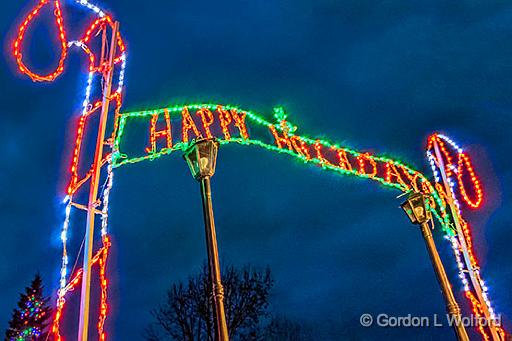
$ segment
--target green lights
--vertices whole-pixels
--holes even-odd
[[[177,151],[184,151],[190,143],[183,141],[183,133],[195,135],[194,130],[202,135],[208,132],[218,139],[221,145],[232,143],[263,148],[270,151],[289,155],[301,162],[318,166],[326,170],[346,176],[347,175],[376,181],[384,186],[406,192],[417,190],[429,194],[434,201],[428,205],[434,216],[440,222],[446,234],[455,235],[450,223],[450,217],[437,190],[423,174],[402,162],[388,157],[371,155],[347,148],[323,139],[314,139],[306,136],[296,135],[297,127],[289,123],[284,108],[278,107],[273,109],[275,121],[271,123],[258,113],[241,109],[235,106],[206,103],[181,105],[152,110],[123,113],[117,117],[117,128],[114,139],[113,166],[118,167],[147,160],[153,161]],[[123,150],[127,128],[132,123],[147,124],[153,142],[162,138],[168,139],[165,147],[158,149],[140,147],[138,156]],[[205,110],[212,112],[213,121],[199,120],[199,113]],[[165,114],[169,117],[167,134],[163,134],[165,130],[158,130],[157,125],[161,125]],[[188,121],[187,126],[182,123],[184,112],[194,118],[193,122]],[[195,124],[192,130],[189,124]],[[204,136],[192,136],[198,138]]]

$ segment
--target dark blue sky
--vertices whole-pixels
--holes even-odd
[[[476,248],[496,308],[512,331],[512,255],[510,225],[512,178],[510,127],[512,123],[512,5],[502,1],[223,1],[109,1],[103,4],[114,13],[128,42],[127,92],[124,110],[152,108],[179,102],[213,101],[269,113],[274,105],[285,105],[290,120],[311,136],[325,137],[361,149],[392,155],[428,172],[424,151],[426,136],[435,131],[442,131],[469,147],[487,194],[485,208],[469,216],[473,224]],[[342,177],[297,163],[288,157],[242,146],[228,146],[220,152],[213,188],[220,251],[223,263],[270,266],[276,279],[273,301],[275,311],[304,324],[324,339],[412,339],[451,339],[450,329],[365,329],[358,324],[361,313],[430,315],[444,313],[444,305],[419,231],[408,223],[398,206],[398,193],[361,180]],[[58,235],[62,217],[63,175],[69,164],[64,145],[71,141],[70,123],[83,91],[76,56],[63,78],[50,85],[35,84],[16,74],[9,52],[13,23],[20,18],[26,1],[6,1],[0,14],[1,31],[4,36],[4,56],[1,69],[0,165],[0,324],[5,327],[20,292],[38,269],[51,290],[57,288],[60,251]],[[135,340],[150,319],[149,311],[164,297],[167,285],[198,271],[205,257],[199,190],[179,154],[151,163],[147,162],[117,169],[111,201],[111,228],[114,244],[109,264],[113,313],[107,325],[115,340]],[[437,234],[438,246],[461,304],[467,313],[448,244]],[[74,225],[71,237],[81,239],[83,227]]]

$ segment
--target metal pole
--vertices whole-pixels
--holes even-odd
[[[90,295],[91,269],[91,262],[93,250],[94,228],[96,213],[97,199],[103,156],[103,149],[107,122],[114,66],[114,60],[116,51],[117,41],[116,37],[119,29],[119,23],[115,22],[112,32],[112,36],[108,66],[106,73],[105,85],[103,91],[103,100],[97,138],[93,168],[90,180],[90,186],[89,199],[87,209],[87,217],[84,250],[82,283],[80,301],[80,313],[78,337],[79,341],[88,341],[89,319]]]
[[[485,317],[488,322],[488,326],[494,341],[498,341],[501,340],[496,329],[494,322],[491,318],[487,304],[483,298],[481,284],[478,276],[475,272],[471,262],[465,237],[459,220],[458,209],[455,204],[452,190],[448,182],[444,163],[437,141],[434,141],[434,146],[436,157],[439,163],[439,167],[441,174],[447,197],[447,202],[450,207],[453,219],[457,232],[458,240],[461,246],[463,255],[472,285],[480,303]]]
[[[456,301],[450,284],[443,265],[440,258],[434,242],[432,233],[430,228],[428,222],[420,224],[422,234],[440,287],[447,306],[447,311],[451,318],[458,341],[469,341],[469,338],[462,322],[460,309]]]
[[[216,325],[217,341],[228,341],[229,339],[224,306],[224,291],[222,286],[218,252],[216,235],[212,203],[212,198],[210,181],[210,177],[205,177],[200,179],[202,199],[203,213],[205,225],[206,242],[207,246],[209,270],[210,276],[212,283],[216,317]]]

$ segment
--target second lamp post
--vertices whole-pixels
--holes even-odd
[[[447,307],[447,311],[451,318],[454,330],[459,341],[469,341],[468,335],[462,322],[460,309],[456,301],[450,284],[436,247],[434,242],[432,233],[429,224],[431,217],[426,205],[425,196],[420,193],[413,193],[401,206],[413,224],[421,226],[421,230],[429,255]]]
[[[201,139],[194,142],[185,153],[184,157],[195,179],[200,182],[207,248],[208,258],[209,272],[213,288],[212,289],[215,307],[216,327],[217,340],[222,341],[228,341],[229,338],[224,306],[224,292],[221,280],[221,276],[213,211],[210,178],[214,175],[219,144],[213,139]]]

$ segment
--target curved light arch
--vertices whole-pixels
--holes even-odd
[[[124,78],[127,59],[126,47],[120,33],[115,38],[120,52],[116,57],[113,68],[117,70],[116,89],[106,101],[114,103],[112,135],[105,142],[109,149],[100,162],[106,175],[101,200],[94,212],[101,217],[101,245],[91,262],[98,266],[101,294],[97,327],[99,339],[106,340],[104,325],[108,313],[107,296],[108,282],[106,274],[106,263],[111,243],[108,231],[108,217],[109,195],[113,186],[114,168],[157,158],[184,150],[195,137],[215,137],[223,144],[233,143],[254,146],[291,156],[304,163],[318,166],[341,175],[368,179],[402,192],[420,191],[430,196],[429,208],[440,224],[453,249],[465,295],[472,307],[475,316],[483,316],[482,304],[494,316],[486,287],[479,273],[478,262],[473,251],[469,224],[463,219],[460,201],[472,208],[480,207],[483,200],[483,190],[467,153],[450,139],[442,134],[435,134],[430,137],[426,153],[434,174],[434,181],[430,181],[428,176],[398,160],[344,147],[326,140],[311,138],[297,134],[298,129],[288,121],[283,108],[274,108],[274,118],[270,120],[263,115],[234,106],[213,104],[190,104],[152,110],[121,113],[124,91]],[[12,51],[20,72],[39,82],[52,82],[64,72],[66,59],[72,47],[84,53],[89,63],[84,98],[76,129],[76,138],[72,155],[67,194],[64,200],[65,214],[61,235],[63,250],[57,305],[51,332],[55,340],[61,340],[60,327],[67,295],[73,291],[81,280],[82,268],[68,274],[70,259],[66,248],[72,212],[89,210],[75,198],[78,192],[88,190],[92,169],[86,164],[86,173],[80,174],[79,168],[85,164],[82,146],[89,118],[101,111],[102,101],[94,98],[94,88],[100,84],[104,65],[96,65],[97,57],[89,47],[91,38],[103,25],[112,27],[114,20],[112,16],[88,0],[34,0],[35,6],[19,27]],[[32,71],[23,57],[23,45],[27,28],[47,6],[55,8],[54,21],[57,28],[60,51],[60,56],[56,69],[47,74],[42,74]],[[63,3],[73,3],[83,7],[94,14],[96,18],[85,31],[80,40],[67,41]],[[125,149],[124,138],[128,123],[146,122],[150,137],[135,155]],[[476,269],[478,280],[484,291],[483,300],[476,299],[466,275],[468,267]],[[447,200],[451,195],[455,198],[457,209],[454,213],[448,209]],[[455,217],[462,223],[462,233],[457,234],[451,222]],[[444,188],[439,177],[440,171],[448,175],[449,189]],[[470,253],[470,262],[466,263],[462,256],[461,240],[467,245],[464,251]],[[434,142],[442,148],[441,160],[437,159],[432,149]],[[173,132],[174,121],[180,121],[181,135]],[[481,326],[479,330],[485,340],[489,338],[486,331]],[[500,336],[505,340],[505,332],[499,327]],[[166,144],[161,147],[162,138]]]
[[[430,205],[432,212],[448,235],[454,235],[454,231],[449,222],[449,216],[446,212],[446,207],[437,189],[424,174],[399,160],[354,150],[320,138],[316,139],[296,134],[297,127],[289,123],[283,108],[274,108],[274,122],[264,118],[261,114],[230,105],[210,104],[188,104],[151,110],[122,113],[118,116],[114,140],[113,163],[114,168],[145,161],[154,161],[162,157],[187,149],[192,139],[174,135],[177,122],[180,129],[184,129],[183,113],[194,120],[195,127],[187,129],[192,133],[194,129],[200,133],[193,138],[214,137],[223,145],[232,143],[242,145],[259,147],[271,151],[292,156],[300,162],[317,166],[340,175],[351,176],[374,181],[384,186],[406,193],[413,191],[420,191],[434,198]],[[149,127],[148,132],[150,143],[153,136],[159,133],[157,139],[165,140],[164,147],[157,150],[145,150],[143,155],[131,156],[123,151],[124,137],[128,124],[133,123],[147,123]],[[222,127],[221,115],[226,114],[244,116],[244,137],[240,132],[240,128],[235,127],[232,117],[229,124]],[[206,111],[210,112],[213,122],[207,125],[202,118]],[[158,122],[161,126],[157,132],[156,126]],[[163,134],[168,127],[171,132]],[[252,132],[258,130],[259,134]]]
[[[155,161],[162,157],[186,150],[196,138],[215,138],[223,145],[231,143],[249,146],[256,146],[270,151],[289,155],[304,163],[319,166],[328,171],[375,181],[382,185],[405,193],[414,192],[422,192],[428,196],[428,207],[442,228],[446,238],[451,244],[466,297],[469,301],[476,317],[486,316],[481,303],[471,289],[466,267],[479,268],[475,255],[469,225],[463,218],[459,201],[455,199],[458,208],[456,212],[450,211],[448,204],[450,197],[457,198],[457,193],[470,208],[477,208],[482,204],[483,191],[468,154],[447,136],[440,134],[434,134],[429,137],[426,153],[434,174],[434,182],[429,181],[426,175],[398,160],[385,156],[374,155],[367,152],[357,151],[323,139],[315,139],[297,134],[298,128],[289,122],[283,108],[274,108],[274,120],[270,121],[260,114],[234,106],[205,103],[173,106],[159,109],[122,113],[116,116],[112,158],[113,168],[145,161]],[[124,144],[127,127],[132,123],[146,123],[148,146],[138,150],[143,152],[135,156],[125,151]],[[447,194],[439,175],[441,164],[432,151],[435,142],[441,147],[445,173],[447,174],[451,193]],[[477,269],[473,273],[482,289],[481,296],[487,307],[492,319],[496,316],[488,297],[487,288],[481,277],[480,273]],[[458,235],[452,222],[454,215],[462,226],[462,235]],[[472,186],[476,199],[469,197],[466,181]],[[488,338],[487,331],[481,326],[477,326],[484,339]],[[464,262],[463,251],[469,255],[469,265]],[[500,337],[504,338],[504,330],[497,326]],[[464,175],[464,168],[469,177],[469,182]],[[163,142],[158,148],[157,141]]]

